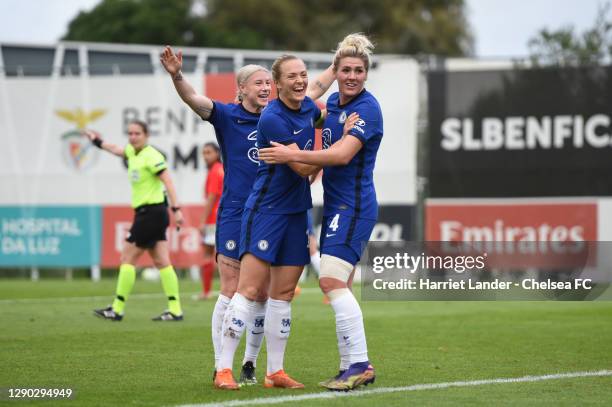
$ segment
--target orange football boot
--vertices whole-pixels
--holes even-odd
[[[239,387],[234,378],[231,369],[222,369],[224,370],[217,371],[214,382],[214,386],[219,389],[228,390],[239,390]]]
[[[266,375],[264,383],[264,387],[269,388],[277,387],[278,388],[299,389],[303,389],[304,385],[289,377],[282,369],[270,375]]]

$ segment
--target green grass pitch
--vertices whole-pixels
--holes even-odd
[[[115,281],[108,279],[101,282],[50,280],[39,281],[3,280],[0,284],[1,329],[0,334],[0,387],[70,387],[76,391],[75,400],[1,401],[6,406],[38,404],[48,406],[167,406],[303,394],[323,391],[316,384],[337,371],[337,355],[333,315],[312,282],[294,302],[292,331],[285,361],[286,371],[307,386],[303,391],[265,389],[260,385],[233,392],[212,389],[213,356],[210,335],[210,317],[214,301],[200,302],[190,299],[199,285],[182,280],[185,321],[180,323],[155,323],[149,320],[166,307],[159,284],[138,280],[126,308],[126,316],[122,322],[103,321],[92,316],[92,309],[110,304]],[[378,376],[375,385],[365,389],[434,383],[612,369],[612,302],[362,302],[370,355]],[[612,405],[612,376],[543,381],[530,383],[511,383],[384,394],[368,394],[342,399],[301,401],[295,405],[342,405],[368,406],[417,405]],[[266,355],[263,349],[259,362],[258,379],[263,382]],[[237,353],[236,366],[242,361],[243,347]]]

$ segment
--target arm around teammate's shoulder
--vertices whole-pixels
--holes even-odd
[[[303,151],[296,148],[292,149],[286,146],[273,142],[271,144],[272,148],[264,148],[259,150],[259,158],[269,164],[278,164],[287,163],[291,166],[297,163],[317,167],[321,167],[345,165],[349,163],[352,159],[363,146],[362,141],[356,137],[348,136],[349,133],[359,119],[359,115],[353,113],[347,118],[344,128],[343,137],[329,148],[324,150],[308,151]]]
[[[198,94],[195,90],[183,76],[181,71],[182,65],[182,51],[178,51],[176,55],[170,46],[166,46],[160,57],[160,62],[171,77],[176,90],[182,100],[197,114],[203,119],[208,119],[212,113],[213,107],[213,101],[209,98],[203,95]]]
[[[325,70],[320,74],[317,77],[314,81],[309,82],[307,89],[307,96],[314,100],[319,98],[324,95],[331,86],[335,80],[335,75],[333,71],[333,63]]]
[[[292,162],[287,162],[287,165],[296,173],[300,176],[304,178],[309,177],[318,173],[321,169],[321,167],[301,162],[294,161]],[[295,151],[296,152],[301,152],[301,151],[297,144],[293,142],[293,144],[287,146],[287,148]],[[272,142],[274,144],[278,143]]]
[[[261,135],[265,137],[266,142],[281,145],[292,151],[300,151],[299,147],[293,140],[292,129],[283,117],[275,114],[263,114],[259,122],[258,129]],[[291,169],[301,177],[307,177],[318,171],[316,167],[302,163],[285,161]]]
[[[124,147],[105,141],[100,137],[100,135],[93,131],[89,130],[85,130],[84,133],[95,146],[99,148],[107,151],[117,156],[121,157],[125,157],[124,151],[125,151]]]

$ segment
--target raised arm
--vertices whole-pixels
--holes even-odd
[[[171,77],[176,90],[182,100],[197,114],[203,119],[209,118],[213,108],[213,101],[209,98],[203,95],[198,94],[192,86],[184,78],[181,71],[182,65],[182,51],[179,51],[175,54],[170,46],[166,46],[160,57],[160,62]]]
[[[335,75],[333,71],[333,65],[330,65],[327,69],[320,74],[313,82],[309,82],[307,90],[307,94],[311,99],[316,100],[322,96],[331,86],[335,79]],[[324,107],[321,111],[321,115],[315,124],[315,128],[322,128],[327,115],[327,111]]]
[[[85,130],[84,133],[94,145],[101,149],[105,150],[115,155],[124,158],[124,148],[120,146],[104,141],[98,134],[90,130]]]
[[[330,88],[333,83],[335,79],[335,75],[333,71],[333,65],[330,65],[327,69],[320,74],[314,81],[309,82],[307,90],[307,94],[311,99],[315,100],[321,97]]]

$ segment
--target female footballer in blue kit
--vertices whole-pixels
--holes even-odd
[[[258,168],[256,140],[257,126],[262,109],[268,104],[271,88],[270,72],[264,67],[257,65],[246,65],[237,72],[236,79],[238,91],[237,98],[239,103],[222,104],[196,92],[184,78],[181,72],[182,62],[182,52],[174,53],[170,47],[166,47],[161,56],[161,61],[166,70],[171,76],[175,87],[182,100],[198,115],[212,124],[220,147],[224,169],[224,186],[217,217],[216,242],[220,279],[220,292],[212,316],[212,336],[215,358],[215,374],[221,351],[221,333],[224,316],[237,287],[240,267],[239,256],[239,246],[241,231],[241,216]],[[255,312],[252,321],[246,321],[254,326],[249,330],[241,374],[241,384],[256,384],[255,373],[256,361],[263,338],[263,322],[265,314],[265,293],[262,293],[261,302]]]
[[[321,383],[322,386],[333,390],[351,390],[361,385],[375,382],[374,370],[369,362],[362,314],[359,304],[348,287],[353,275],[354,267],[359,260],[376,222],[378,209],[373,179],[373,173],[376,156],[383,134],[383,121],[380,107],[375,97],[364,88],[370,64],[370,57],[373,44],[362,34],[350,34],[338,45],[333,64],[339,91],[330,96],[327,102],[328,113],[323,130],[323,151],[303,151],[290,149],[278,143],[271,143],[274,147],[260,150],[260,159],[270,164],[289,163],[301,163],[324,167],[323,183],[324,191],[324,215],[321,236],[321,270],[319,284],[323,292],[328,295],[336,316],[336,329],[339,351],[341,357],[340,372],[333,378]]]
[[[238,90],[237,98],[240,103],[224,104],[214,101],[203,95],[198,95],[181,75],[182,55],[180,51],[176,54],[167,46],[161,56],[161,62],[172,78],[179,96],[199,115],[213,125],[221,149],[225,174],[223,192],[218,212],[216,244],[221,283],[221,291],[213,312],[212,321],[212,335],[215,357],[215,367],[214,382],[217,377],[222,344],[222,330],[224,319],[232,308],[230,302],[236,292],[240,270],[239,246],[242,233],[241,218],[259,167],[257,151],[257,126],[262,109],[267,106],[270,93],[270,74],[266,68],[258,65],[246,65],[237,72],[236,79]],[[247,341],[240,379],[241,384],[256,384],[255,365],[263,338],[263,329],[266,310],[267,287],[258,292],[250,310],[249,318],[242,320],[248,329]],[[331,65],[308,90],[308,94],[315,98],[320,97],[334,81]]]
[[[269,293],[264,328],[267,350],[267,372],[263,386],[298,389],[305,386],[287,375],[283,368],[284,353],[291,326],[291,302],[299,277],[309,260],[306,211],[312,207],[308,177],[319,169],[314,166],[297,163],[285,165],[269,165],[260,161],[258,172],[242,218],[242,234],[240,244],[241,266],[239,283],[224,322],[222,353],[217,374],[216,387],[224,389],[238,389],[231,372],[233,356],[245,327],[244,321],[250,320],[265,293]],[[273,63],[272,72],[279,97],[271,102],[262,113],[258,126],[257,143],[260,148],[274,142],[282,143],[289,149],[311,150],[314,145],[314,131],[318,121],[325,116],[307,94],[321,93],[333,82],[333,71],[329,68],[329,81],[324,85],[317,79],[316,86],[308,87],[308,77],[304,62],[295,56],[283,55]]]

